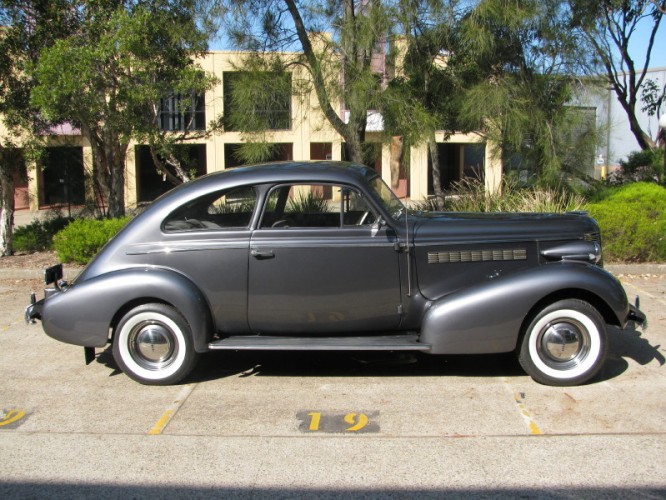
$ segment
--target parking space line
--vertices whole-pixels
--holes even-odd
[[[539,435],[544,434],[537,425],[530,414],[526,407],[524,403],[524,393],[514,393],[514,398],[517,404],[522,416],[526,423],[532,435]]]
[[[543,433],[536,423],[527,409],[524,401],[525,399],[525,394],[514,391],[505,377],[502,377],[502,381],[505,388],[513,398],[518,407],[519,411],[529,430],[531,435],[542,435]]]
[[[171,420],[175,415],[194,389],[195,384],[187,384],[182,389],[178,395],[177,399],[173,401],[171,405],[166,409],[160,418],[148,432],[149,435],[157,435],[161,434]]]

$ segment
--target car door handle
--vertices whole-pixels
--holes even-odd
[[[268,259],[274,258],[275,256],[274,252],[271,250],[265,250],[251,249],[251,255],[257,259],[259,260]]]

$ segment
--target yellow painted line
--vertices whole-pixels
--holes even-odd
[[[167,410],[156,423],[148,432],[149,435],[157,435],[161,434],[164,429],[171,419],[174,413],[172,410]]]
[[[26,415],[25,411],[14,409],[4,412],[0,412],[0,426],[4,426],[16,422],[21,419]]]
[[[194,390],[195,384],[187,384],[182,389],[178,395],[177,399],[173,401],[171,405],[167,408],[159,419],[148,432],[149,435],[160,435],[192,392]]]
[[[529,412],[524,402],[525,397],[524,394],[514,391],[505,377],[502,377],[505,389],[511,394],[518,407],[521,416],[525,422],[529,430],[531,435],[542,435],[543,433]]]
[[[517,404],[521,414],[527,425],[532,435],[539,435],[543,434],[539,427],[534,421],[531,415],[527,409],[524,402],[524,396],[519,393],[514,393],[514,399]]]

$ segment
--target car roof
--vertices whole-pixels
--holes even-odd
[[[232,179],[239,176],[249,183],[265,183],[296,180],[342,182],[353,179],[368,179],[377,175],[375,171],[364,165],[360,165],[349,162],[331,161],[289,161],[287,162],[277,162],[237,167],[211,173],[201,178],[202,180],[206,179],[217,180],[222,176]]]
[[[328,161],[303,161],[297,162],[276,162],[231,168],[207,174],[189,182],[180,185],[166,193],[152,203],[154,207],[167,205],[204,194],[219,189],[223,189],[237,185],[254,185],[287,182],[315,182],[350,183],[354,184],[367,182],[378,175],[374,170],[364,165],[355,164],[350,162]]]

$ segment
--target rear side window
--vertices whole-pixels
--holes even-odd
[[[190,202],[176,210],[164,221],[163,228],[165,232],[221,230],[249,228],[256,205],[257,197],[255,188],[251,186],[244,186],[228,190],[210,194]]]

